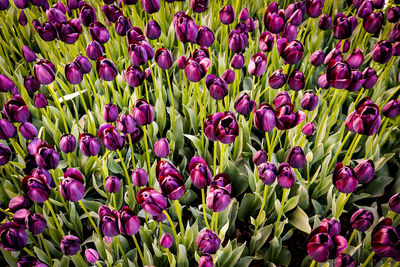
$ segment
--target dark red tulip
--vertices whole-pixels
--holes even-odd
[[[373,230],[371,236],[371,245],[372,249],[378,256],[383,257],[387,257],[398,258],[400,253],[399,252],[398,247],[400,243],[400,237],[399,228],[392,225],[392,218],[385,218],[376,225]]]
[[[7,117],[10,121],[22,123],[28,120],[31,116],[29,110],[21,96],[19,94],[15,95],[6,102],[3,107],[3,112]]]
[[[357,21],[355,17],[347,17],[342,13],[338,13],[335,17],[333,21],[333,34],[336,39],[345,39],[350,38],[357,24]]]
[[[323,14],[320,18],[318,22],[318,27],[322,30],[326,31],[330,29],[332,25],[332,17],[327,14]]]
[[[346,61],[342,62],[336,62],[332,61],[328,64],[326,76],[328,83],[333,87],[339,89],[345,89],[349,87],[351,82],[351,69],[350,65]]]
[[[348,166],[344,166],[342,162],[340,162],[336,164],[332,177],[332,181],[338,191],[342,193],[350,193],[354,192],[358,184],[358,183],[355,172]]]
[[[290,75],[288,81],[289,88],[295,91],[299,91],[303,89],[304,89],[305,83],[305,77],[303,73],[297,70],[294,70]]]
[[[292,65],[298,63],[301,59],[303,55],[304,49],[304,48],[301,42],[295,40],[291,42],[287,42],[283,44],[282,49],[280,54],[283,59],[289,64]]]
[[[351,217],[350,223],[351,223],[353,228],[359,231],[365,232],[366,231],[370,228],[374,221],[374,216],[372,212],[368,210],[360,209],[354,213],[353,214]]]

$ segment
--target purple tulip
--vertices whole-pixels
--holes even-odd
[[[397,117],[400,113],[400,100],[395,99],[390,101],[382,108],[382,113],[385,117],[389,118],[393,118]]]
[[[25,247],[27,245],[28,241],[28,236],[26,232],[24,227],[15,222],[6,222],[1,226],[0,227],[0,245],[4,250],[9,251],[18,251]]]
[[[343,253],[340,254],[340,255],[335,258],[334,262],[334,266],[337,267],[354,267],[356,266],[356,262],[355,261],[350,255]]]
[[[198,156],[194,156],[191,160],[189,164],[189,168],[190,176],[192,183],[196,188],[201,189],[205,188],[209,185],[211,184],[212,176],[212,174],[204,159]]]
[[[3,108],[3,112],[7,117],[10,121],[22,123],[26,121],[30,118],[30,113],[24,101],[18,93],[17,95],[15,95],[5,103]]]
[[[214,231],[204,228],[198,235],[196,239],[196,245],[201,252],[207,254],[214,254],[218,251],[221,241],[218,237]]]
[[[146,212],[153,216],[160,216],[166,208],[167,206],[167,201],[165,197],[160,193],[152,188],[148,187],[147,187],[140,190],[137,195],[136,198],[137,201]]]
[[[48,42],[51,41],[52,41],[57,38],[57,30],[55,26],[49,22],[45,22],[42,24],[36,19],[32,21],[32,23],[36,31],[43,40]]]
[[[99,57],[96,62],[96,69],[101,79],[105,81],[113,81],[116,77],[118,73],[118,71],[114,63],[109,59],[101,57]]]
[[[293,104],[289,103],[278,107],[275,106],[276,110],[275,111],[276,119],[277,119],[276,123],[276,127],[281,130],[290,129],[296,126],[302,122],[305,118],[305,115],[303,111],[299,110],[296,112],[293,111]]]
[[[373,12],[363,20],[363,25],[366,31],[367,32],[372,34],[376,33],[380,31],[385,20],[382,12]]]
[[[40,83],[44,85],[47,85],[53,82],[55,78],[55,75],[56,69],[53,63],[52,64],[49,60],[43,59],[41,59],[34,65],[33,70],[35,76]]]
[[[277,4],[276,2],[272,2],[268,7],[265,13],[264,18],[264,23],[267,30],[274,34],[278,34],[282,31],[285,24],[285,15],[283,11],[284,10],[278,12],[277,8]]]
[[[230,5],[225,5],[219,12],[219,17],[222,24],[228,25],[232,23],[235,19],[235,13],[234,8]]]
[[[198,263],[199,263],[199,267],[213,267],[214,265],[212,256],[211,256],[207,254],[206,254],[202,256],[201,256]]]
[[[79,146],[80,150],[86,157],[95,156],[99,153],[100,149],[100,144],[96,137],[88,133],[82,133],[79,137]]]
[[[207,207],[215,212],[220,212],[224,210],[229,206],[231,199],[230,195],[231,193],[231,185],[229,184],[224,187],[216,185],[212,186],[207,195],[206,201],[207,205]]]
[[[37,176],[27,175],[22,179],[21,183],[21,187],[24,192],[28,197],[31,200],[38,203],[42,203],[46,201],[49,197],[51,190],[48,184],[46,177],[42,176]]]
[[[28,7],[30,3],[28,0],[14,0],[14,3],[16,7],[20,9],[24,9]]]
[[[363,99],[356,105],[356,110],[349,114],[347,118],[345,123],[348,130],[354,132],[365,135],[372,135],[376,133],[379,129],[381,125],[381,117],[379,113],[379,109],[377,105],[375,105],[367,96]]]
[[[37,79],[33,76],[24,76],[24,85],[28,92],[32,93],[37,91],[39,90],[41,85]]]
[[[138,125],[143,126],[149,124],[151,124],[154,120],[154,111],[153,107],[144,100],[143,99],[139,99],[134,103],[132,111],[132,116]]]
[[[228,144],[232,143],[239,134],[239,128],[236,117],[232,112],[228,111],[224,112],[226,113],[222,113],[222,116],[218,118],[215,122],[214,127],[214,132],[216,139],[222,143],[227,144]]]
[[[269,78],[269,86],[274,89],[278,89],[282,87],[285,84],[288,77],[288,75],[283,73],[283,70],[279,69],[272,73],[272,74]]]
[[[115,122],[117,119],[119,114],[118,113],[118,109],[116,105],[114,104],[108,103],[103,107],[103,111],[102,113],[103,117],[106,122]]]
[[[141,0],[142,7],[143,9],[146,13],[151,14],[158,12],[160,9],[160,4],[159,0]]]
[[[37,135],[38,133],[36,127],[32,124],[28,122],[25,122],[21,124],[19,129],[21,134],[25,139],[30,140],[34,139]]]
[[[270,32],[266,31],[262,33],[259,39],[259,46],[262,52],[268,52],[272,51],[272,50],[274,43],[274,38],[272,34]]]
[[[197,38],[198,32],[197,26],[192,18],[182,12],[184,14],[175,15],[174,18],[174,25],[176,33],[178,40],[184,43],[191,42],[189,43],[193,43],[195,42]]]
[[[138,169],[133,170],[131,178],[134,185],[138,187],[140,187],[146,185],[148,181],[148,176],[147,172],[143,169],[142,168],[138,168]]]
[[[89,59],[93,60],[97,60],[97,58],[101,57],[103,53],[103,50],[99,42],[95,41],[91,41],[93,42],[89,42],[86,48],[86,54]]]
[[[301,147],[297,146],[293,146],[289,151],[287,155],[286,160],[292,168],[301,168],[305,165],[306,161],[305,155]]]
[[[303,73],[297,70],[294,70],[290,75],[288,81],[289,88],[295,91],[299,91],[303,89],[305,85],[305,78]]]
[[[385,40],[384,40],[375,44],[372,51],[372,59],[377,62],[383,64],[387,63],[391,59],[393,50],[392,49],[392,44],[389,42]]]
[[[53,24],[53,25],[57,25],[67,20],[65,13],[58,9],[54,7],[49,8],[51,9],[46,10],[46,16],[49,22]]]
[[[76,63],[75,62],[71,62],[66,64],[64,69],[65,73],[65,76],[68,81],[69,82],[74,85],[77,84],[79,84],[83,79],[83,75],[81,67]]]
[[[261,76],[265,72],[267,65],[267,59],[264,53],[262,52],[261,52],[254,54],[251,58],[248,67],[248,72],[252,75],[256,76],[257,77]]]
[[[332,17],[327,14],[323,14],[320,18],[318,22],[318,26],[321,30],[325,31],[329,30],[332,26]]]
[[[344,62],[338,62],[330,61],[327,68],[327,72],[326,76],[329,84],[333,87],[339,89],[345,89],[349,87],[351,82],[351,69],[350,65],[346,61]]]
[[[140,223],[138,218],[134,212],[127,206],[125,206],[121,208],[118,218],[118,224],[119,230],[123,235],[132,236],[136,234],[139,231],[140,227]]]
[[[398,258],[400,253],[399,254],[398,246],[400,239],[399,228],[392,225],[392,218],[385,218],[374,227],[371,234],[371,245],[372,249],[378,256],[383,257],[387,257]]]
[[[29,63],[34,62],[36,59],[36,55],[28,46],[24,45],[22,48],[22,53],[25,60]]]
[[[310,62],[313,66],[317,67],[323,64],[325,58],[325,54],[324,54],[323,50],[317,50],[312,54],[310,58]]]
[[[121,186],[121,182],[120,179],[115,176],[110,176],[108,177],[107,178],[105,184],[106,191],[109,193],[116,193],[120,190]]]
[[[302,129],[302,133],[307,136],[309,136],[314,135],[316,131],[316,127],[315,126],[312,122],[309,122],[304,125]]]
[[[179,57],[177,61],[177,67],[182,70],[186,69],[185,68],[187,63],[187,59],[185,55],[183,55]]]
[[[29,215],[30,211],[27,209],[21,209],[17,211],[13,214],[12,220],[20,225],[25,227],[26,228],[25,222],[25,218]]]
[[[99,255],[97,251],[94,249],[93,249],[90,248],[85,250],[85,257],[88,262],[92,264],[96,263],[99,259]]]
[[[307,6],[307,14],[312,18],[316,18],[320,16],[322,12],[322,10],[324,6],[324,0],[312,0],[314,1],[310,1],[306,2]]]
[[[168,69],[172,66],[173,62],[173,58],[171,53],[168,49],[162,48],[160,48],[156,51],[155,56],[155,60],[160,68],[164,69]]]
[[[388,203],[391,210],[396,213],[400,213],[400,193],[396,193],[398,194],[393,195],[390,199]]]
[[[29,231],[34,235],[38,235],[42,233],[46,228],[47,227],[47,223],[46,220],[42,214],[36,213],[29,213],[25,218],[25,225],[28,230]]]
[[[145,40],[145,38],[143,33],[140,27],[135,26],[128,30],[126,35],[127,37],[127,41],[128,45],[132,44],[136,42],[140,42],[144,40]]]
[[[338,13],[335,17],[333,21],[333,34],[336,39],[346,39],[350,37],[351,37],[352,33],[356,26],[357,22],[356,18],[352,16],[348,18],[347,16],[342,13]]]
[[[171,164],[165,166],[164,161],[160,161],[157,165],[157,178],[160,186],[161,192],[171,200],[175,200],[180,199],[183,195],[185,191],[185,187],[184,182],[177,169]]]
[[[235,28],[229,35],[228,46],[230,50],[234,53],[236,53],[243,52],[248,45],[248,33],[240,30],[236,30]]]
[[[388,9],[387,12],[387,18],[389,22],[396,23],[400,18],[400,8],[399,6],[395,6],[393,7]]]
[[[11,156],[11,151],[9,147],[1,143],[0,144],[0,166],[6,165],[8,163]]]
[[[350,222],[353,228],[359,231],[364,232],[368,230],[371,226],[372,225],[374,220],[374,216],[372,212],[368,210],[360,209],[354,213],[353,214],[351,217]]]
[[[33,266],[34,267],[47,267],[47,265],[41,262],[37,259],[34,257],[27,255],[26,256],[22,256],[17,262],[17,267]]]
[[[347,56],[346,60],[349,64],[352,69],[354,69],[359,68],[362,64],[364,60],[364,58],[363,51],[360,49],[354,49],[352,53]]]
[[[361,183],[368,183],[373,179],[374,173],[374,164],[372,160],[365,160],[357,165],[354,169],[354,171],[356,175],[357,180]]]
[[[210,0],[190,0],[190,6],[193,11],[197,13],[201,13],[206,11],[208,9],[209,1]]]
[[[250,99],[250,96],[246,93],[244,93],[238,97],[235,102],[234,107],[236,111],[237,112],[242,115],[246,115],[250,113],[255,109],[256,103],[255,101]]]
[[[31,200],[30,199],[23,196],[16,196],[9,201],[8,207],[11,212],[15,212],[21,209],[29,209],[33,204]]]
[[[296,40],[289,42],[285,42],[282,47],[280,55],[288,64],[292,65],[298,63],[301,59],[303,55],[304,49],[302,43]]]
[[[358,9],[357,14],[360,18],[365,19],[372,13],[374,9],[373,6],[372,1],[368,0],[364,1],[363,2]]]
[[[117,128],[123,133],[126,134],[131,134],[140,129],[134,120],[131,114],[120,114],[116,121]]]
[[[57,25],[58,38],[62,41],[68,44],[72,44],[76,42],[82,32],[81,24],[80,23],[79,19],[73,19],[69,21],[64,21]]]
[[[334,248],[334,244],[332,239],[328,234],[324,233],[318,233],[312,237],[308,240],[307,247],[307,251],[309,255],[314,261],[319,262],[324,262],[328,260],[329,259],[329,255]]]
[[[145,32],[147,38],[151,40],[154,40],[160,37],[161,33],[161,29],[160,26],[157,21],[153,20],[149,20],[146,25]]]
[[[0,75],[0,92],[6,92],[11,91],[14,87],[15,86],[13,81],[5,75],[1,74]]]
[[[156,156],[162,158],[166,158],[170,152],[170,148],[168,140],[166,138],[162,138],[160,139],[154,143],[154,152]]]
[[[99,208],[98,212],[99,218],[99,226],[100,230],[105,237],[113,237],[119,235],[120,233],[118,225],[119,218],[119,214],[117,210],[113,210],[111,211],[109,207],[105,205],[101,205]]]
[[[99,126],[98,136],[106,148],[112,151],[119,150],[123,149],[125,142],[124,138],[121,136],[116,127],[107,123],[105,123]]]
[[[262,164],[263,163],[267,163],[268,161],[268,155],[266,151],[262,150],[258,150],[253,156],[253,163],[258,166]]]
[[[358,179],[357,181],[356,175],[353,169],[352,169],[348,166],[344,166],[342,162],[340,162],[336,164],[332,177],[332,182],[335,186],[338,191],[342,193],[350,193],[354,192],[358,184]]]
[[[94,22],[89,25],[89,33],[93,41],[97,41],[99,43],[103,44],[109,41],[109,33],[107,29],[102,23],[98,22]]]
[[[102,8],[101,7],[103,13],[109,22],[115,23],[121,15],[122,17],[123,15],[123,13],[117,6],[113,5],[103,5]]]
[[[363,78],[364,79],[365,79],[363,86],[366,89],[372,89],[375,85],[377,82],[378,78],[379,78],[374,69],[368,67],[362,72]]]
[[[43,144],[38,146],[35,154],[34,154],[37,165],[42,168],[49,169],[56,169],[59,163],[60,159],[59,160],[59,155],[54,149],[51,145]]]
[[[172,247],[174,241],[172,237],[169,233],[165,233],[161,236],[160,241],[160,245],[164,248],[168,249],[168,248]]]
[[[79,252],[80,248],[80,242],[79,238],[73,235],[66,235],[61,238],[60,245],[61,250],[64,255],[70,256],[74,255]]]
[[[122,75],[128,84],[133,87],[137,87],[143,84],[145,77],[140,67],[137,67],[133,65],[130,65],[126,71],[124,70],[122,71]]]
[[[276,117],[275,112],[271,105],[270,105],[266,103],[262,103],[254,113],[254,124],[257,129],[266,132],[268,132],[274,129],[276,125]]]
[[[311,111],[315,109],[318,105],[318,96],[312,93],[308,93],[308,92],[304,94],[301,101],[301,107],[305,110]]]
[[[26,25],[28,21],[28,20],[24,11],[25,10],[21,10],[20,13],[19,17],[18,18],[18,23],[22,26],[26,26]]]
[[[210,96],[216,100],[222,100],[228,93],[229,92],[228,85],[225,80],[216,76],[212,74],[211,74],[206,77],[206,86],[210,93]]]
[[[83,25],[87,27],[91,25],[92,23],[96,23],[97,19],[96,10],[90,5],[86,3],[83,4],[79,6],[79,18],[82,24]]]
[[[325,65],[334,64],[334,63],[343,61],[343,54],[340,48],[333,48],[326,56],[324,62]]]
[[[17,130],[15,126],[11,123],[5,119],[0,119],[0,139],[5,140],[6,140],[13,137],[17,135]]]
[[[244,58],[242,54],[240,53],[238,53],[234,55],[231,60],[230,64],[232,68],[236,69],[240,69],[244,67]]]
[[[197,40],[197,44],[201,46],[202,47],[211,47],[215,39],[214,35],[210,28],[207,27],[207,26],[203,26],[199,28],[198,33]]]
[[[294,172],[290,166],[289,164],[284,162],[280,164],[277,177],[279,185],[283,188],[290,188],[294,186],[296,182],[296,177]]]
[[[274,163],[272,162],[266,162],[266,161],[260,164],[259,163],[258,169],[257,169],[259,177],[264,184],[267,185],[272,185],[274,182],[278,174],[278,169]]]
[[[77,169],[73,168],[69,168],[64,174],[64,178],[60,183],[60,190],[61,194],[65,200],[73,202],[76,202],[82,199],[85,193],[84,181],[84,177],[82,175]]]
[[[227,69],[223,74],[221,78],[226,81],[227,84],[230,84],[234,82],[235,80],[235,72],[231,69]]]

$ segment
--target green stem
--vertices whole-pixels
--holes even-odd
[[[48,200],[44,202],[46,203],[46,204],[49,209],[50,212],[52,216],[54,221],[55,221],[56,226],[62,236],[66,236],[65,235],[59,223],[58,218],[57,218],[55,213],[50,202]]]
[[[132,238],[134,242],[137,249],[138,253],[143,265],[145,264],[144,257],[142,251],[136,238],[133,234],[132,237]]]
[[[134,153],[132,139],[130,135],[131,134],[128,134],[128,138],[131,151],[131,159],[133,167],[133,171],[134,170],[136,169],[136,165],[134,155]]]
[[[335,162],[336,160],[336,159],[340,153],[344,146],[347,140],[351,134],[351,132],[349,131],[342,142],[341,143],[340,147],[339,147],[334,156],[331,160],[331,162],[328,168],[328,170],[330,170]]]
[[[175,133],[175,121],[176,119],[175,112],[174,97],[170,80],[168,70],[166,70],[167,81],[169,89],[171,103],[172,109],[171,114],[171,118],[172,132]],[[198,87],[198,84],[197,85]]]
[[[310,267],[314,267],[316,263],[316,261],[314,259],[310,265]]]
[[[115,240],[118,246],[124,260],[126,263],[127,259],[125,253],[120,242],[118,238],[118,236],[115,236],[114,240]]]
[[[274,235],[277,237],[279,222],[280,224],[280,220],[283,213],[283,208],[286,201],[288,195],[291,189],[285,188],[284,187],[282,195],[282,199],[281,203],[280,208],[277,219],[275,226]]]
[[[373,250],[361,267],[366,267],[369,262],[373,257],[375,254],[375,253]]]
[[[214,177],[217,173],[217,164],[216,166],[217,158],[217,143],[218,142],[214,141],[214,154],[213,158],[214,162]]]
[[[357,231],[358,230],[354,229],[347,243],[347,246],[344,252],[345,253],[347,252],[351,244],[351,243],[355,236],[357,232]]]
[[[22,249],[28,254],[33,257],[35,257],[35,255],[25,247]]]
[[[184,234],[184,228],[182,220],[181,208],[180,204],[178,200],[174,200],[174,203],[178,219],[180,228],[181,235],[183,238]]]
[[[258,228],[259,224],[258,222],[264,210],[264,207],[266,202],[267,194],[269,187],[270,186],[266,185],[264,187],[263,197],[261,207],[256,219],[254,233],[254,235],[256,235]]]
[[[40,233],[40,238],[43,244],[43,246],[45,250],[47,256],[50,260],[52,259],[48,248],[45,242],[45,240],[42,233],[41,235]]]
[[[210,226],[209,226],[206,214],[205,196],[205,192],[204,188],[201,189],[202,199],[202,203],[203,215],[205,224],[208,229],[210,229]]]
[[[179,241],[177,233],[174,225],[172,220],[170,216],[166,210],[163,210],[163,212],[166,216],[166,217],[169,222],[173,232],[175,239],[175,241],[178,247],[179,244]]]
[[[146,126],[142,126],[143,131],[144,133],[144,137],[143,137],[145,145],[146,152],[147,166],[148,170],[147,171],[150,176],[150,157],[149,153],[148,148],[147,133]]]

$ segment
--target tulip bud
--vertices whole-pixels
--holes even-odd
[[[358,9],[357,14],[360,18],[364,19],[368,17],[373,11],[374,10],[372,2],[373,1],[367,0],[363,2],[362,3]]]
[[[272,185],[274,182],[278,174],[278,169],[274,163],[272,162],[262,162],[264,163],[259,164],[258,169],[257,169],[259,177],[264,184],[267,185]]]
[[[26,228],[25,222],[25,218],[29,215],[30,211],[27,209],[20,209],[15,212],[12,218],[13,221],[17,223]]]
[[[109,22],[115,23],[121,15],[122,17],[123,15],[123,13],[117,6],[113,5],[103,5],[102,8],[101,8],[105,16]]]
[[[274,43],[274,38],[270,32],[266,31],[262,33],[259,39],[259,46],[262,52],[268,52],[272,51],[272,50]]]
[[[365,79],[363,86],[366,89],[372,89],[375,85],[377,82],[378,78],[379,78],[374,69],[368,67],[362,72],[363,78],[364,79]]]
[[[80,67],[77,63],[73,62],[69,63],[67,63],[64,70],[65,72],[65,76],[68,81],[69,82],[74,85],[77,84],[79,84],[83,79],[83,75],[82,71]]]
[[[318,22],[318,26],[321,30],[326,31],[330,29],[332,25],[332,18],[327,14],[323,14],[320,18]]]
[[[286,82],[287,78],[287,74],[285,74],[284,75],[283,70],[279,69],[281,70],[276,70],[269,78],[269,86],[274,89],[278,89],[282,87]]]
[[[139,230],[140,228],[140,223],[138,218],[135,214],[128,206],[125,206],[121,208],[118,219],[118,224],[120,232],[124,235],[134,236]]]
[[[40,234],[46,229],[47,225],[46,218],[45,220],[44,216],[38,213],[29,213],[25,218],[25,225],[28,230],[29,231],[34,235],[38,235]]]
[[[116,127],[107,123],[103,123],[105,124],[100,125],[98,133],[98,135],[104,146],[108,149],[112,151],[119,150],[123,149],[125,142],[124,138],[121,136]]]
[[[206,77],[206,85],[210,93],[210,96],[216,100],[222,100],[228,93],[228,85],[224,79],[216,77],[215,75],[211,74]]]
[[[292,168],[302,168],[305,164],[306,162],[305,155],[301,147],[297,146],[293,146],[289,151],[287,155],[286,160]]]
[[[253,159],[253,163],[257,165],[258,166],[262,164],[263,163],[267,163],[268,161],[268,156],[266,151],[262,150],[259,150],[254,154]]]
[[[274,110],[271,105],[264,103],[262,103],[259,107],[254,113],[254,124],[257,129],[262,131],[267,132],[271,131],[276,125],[276,118]]]
[[[198,156],[194,156],[191,160],[189,164],[189,170],[192,183],[195,187],[201,189],[205,188],[209,185],[210,185],[212,179],[212,175],[210,170],[207,165],[204,159]]]
[[[250,99],[250,97],[247,93],[243,93],[243,94],[239,96],[235,102],[234,107],[236,111],[237,112],[242,115],[246,115],[250,113],[254,110],[256,105],[255,101]]]
[[[295,174],[289,165],[290,164],[283,162],[285,163],[281,163],[278,170],[278,181],[279,185],[283,188],[290,188],[294,186],[296,182],[296,178]]]
[[[132,111],[132,115],[134,119],[138,125],[143,126],[149,124],[151,124],[154,120],[154,111],[153,107],[144,100],[143,99],[139,99],[134,103]]]
[[[8,163],[11,156],[11,151],[8,146],[4,145],[5,144],[0,143],[0,166],[2,166]]]
[[[172,237],[169,233],[164,233],[160,239],[160,245],[165,248],[167,249],[171,247],[172,246],[174,241]]]
[[[99,255],[97,251],[94,249],[90,249],[90,248],[85,250],[85,257],[88,262],[92,264],[96,263],[99,259]]]
[[[198,33],[197,25],[195,23],[192,18],[183,13],[180,17],[177,17],[175,21],[174,19],[174,24],[176,33],[178,40],[184,43],[190,42],[192,43],[196,41]]]
[[[221,23],[228,25],[232,23],[235,19],[235,12],[232,6],[230,5],[226,5],[219,11],[219,15]]]
[[[333,87],[339,89],[345,89],[349,87],[351,82],[351,69],[350,65],[346,62],[337,62],[331,61],[328,66],[327,68],[327,72],[326,76],[329,84]]]
[[[234,82],[235,78],[235,73],[232,69],[228,69],[223,73],[222,78],[224,80],[225,80],[227,84],[230,84]]]
[[[85,188],[83,184],[84,182],[84,178],[80,172],[77,169],[73,168],[69,168],[64,174],[64,178],[60,183],[60,190],[61,194],[65,200],[73,202],[76,202],[82,199],[85,193]]]
[[[321,50],[317,50],[311,55],[310,60],[311,64],[315,66],[316,67],[320,66],[324,62],[325,56],[324,52]]]
[[[148,175],[146,171],[144,169],[140,168],[138,169],[133,170],[132,175],[132,182],[135,186],[140,187],[146,185],[148,181]]]
[[[305,85],[305,78],[303,73],[297,70],[294,70],[290,75],[288,81],[289,88],[295,91],[299,91],[303,89]]]
[[[215,232],[206,228],[205,227],[198,235],[196,239],[196,245],[201,252],[207,254],[214,254],[218,251],[221,241],[218,237]]]
[[[265,72],[267,65],[267,59],[264,53],[260,52],[252,56],[249,63],[248,68],[249,73],[257,77],[261,76]]]
[[[161,192],[171,200],[175,200],[180,199],[183,195],[185,191],[185,185],[183,180],[175,166],[169,163],[163,162],[165,161],[161,161],[157,164],[156,171],[156,175],[160,186]]]
[[[160,8],[160,4],[159,0],[141,0],[142,7],[145,12],[149,14],[152,14],[158,12]]]
[[[201,256],[198,263],[199,263],[199,267],[212,267],[214,266],[213,261],[213,260],[212,256],[206,254],[202,256]]]
[[[395,99],[390,101],[383,107],[382,112],[383,115],[388,118],[393,118],[397,117],[400,113],[400,100]]]
[[[166,158],[170,152],[170,148],[168,140],[166,138],[162,138],[155,142],[154,147],[154,152],[158,158],[159,157],[162,158]]]
[[[359,231],[364,232],[368,230],[371,226],[372,225],[374,220],[374,216],[372,212],[367,210],[361,209],[352,214],[350,222],[351,223],[353,228]]]
[[[110,193],[116,193],[120,190],[121,186],[121,182],[120,179],[115,176],[109,176],[106,180],[105,185],[106,191]]]
[[[17,132],[17,130],[15,126],[11,123],[5,119],[0,119],[0,139],[5,140],[13,137],[16,136]]]
[[[333,21],[333,34],[336,39],[346,39],[350,37],[351,37],[352,33],[356,26],[357,20],[353,17],[346,17],[346,15],[342,13],[338,13],[335,17]]]
[[[147,38],[151,40],[154,40],[160,37],[161,33],[161,29],[159,24],[154,20],[149,20],[146,25],[145,32]]]
[[[229,35],[228,46],[230,50],[234,53],[236,53],[243,52],[248,45],[248,33],[240,30],[233,30]]]
[[[33,76],[24,76],[24,85],[28,92],[32,93],[38,91],[41,85],[37,79]]]
[[[393,7],[388,9],[387,12],[387,18],[389,22],[395,23],[399,20],[400,16],[400,8],[399,6],[395,6]]]
[[[361,183],[368,183],[373,179],[374,173],[374,164],[372,160],[367,160],[358,164],[354,169],[354,171],[356,175],[357,180]]]
[[[389,42],[385,40],[384,40],[375,44],[372,51],[372,59],[377,62],[383,64],[389,62],[392,56],[392,44]]]
[[[61,238],[60,247],[63,254],[69,256],[75,255],[80,249],[80,242],[79,238],[73,235],[66,235]]]
[[[38,133],[36,127],[32,124],[28,122],[25,122],[21,124],[19,129],[21,134],[25,139],[30,140],[34,139],[37,135]]]
[[[51,61],[45,59],[41,59],[34,65],[33,70],[35,76],[40,83],[44,85],[47,85],[53,82],[55,78],[55,74],[56,70],[54,64],[50,62]]]
[[[76,146],[76,141],[75,137],[71,134],[63,134],[60,139],[59,146],[62,152],[67,153],[71,153],[75,150]]]
[[[80,150],[86,157],[95,156],[99,153],[100,149],[100,144],[96,137],[88,133],[82,133],[79,137],[79,146]]]
[[[342,162],[340,162],[336,164],[332,177],[332,181],[338,191],[342,193],[350,193],[354,192],[358,184],[358,181],[357,181],[355,172],[348,166],[344,166]]]
[[[118,110],[117,105],[108,103],[104,106],[102,114],[105,121],[108,122],[114,122],[117,120],[119,113],[118,115]]]
[[[156,51],[155,56],[155,60],[160,68],[164,69],[168,69],[172,66],[173,62],[173,58],[171,53],[168,49],[162,48],[160,48]]]
[[[367,32],[372,34],[376,33],[380,31],[384,22],[384,16],[382,12],[376,12],[372,13],[363,20],[363,25],[366,31]]]
[[[391,210],[396,213],[400,213],[400,193],[398,193],[394,195],[390,198],[389,203],[388,203]]]
[[[18,18],[18,22],[21,26],[25,26],[26,25],[28,21],[25,13],[23,9],[22,11],[21,9],[20,14]]]
[[[0,92],[7,92],[14,88],[14,82],[9,78],[6,75],[0,74]]]
[[[244,58],[242,54],[240,53],[238,53],[234,55],[231,60],[230,64],[232,68],[236,69],[240,69],[244,67]]]
[[[306,110],[311,111],[315,109],[318,105],[318,96],[312,93],[305,93],[302,98],[301,103],[301,107]]]
[[[83,4],[79,6],[79,18],[82,24],[87,27],[88,25],[89,27],[92,23],[96,23],[97,19],[96,10],[90,5],[86,3]]]
[[[309,122],[304,125],[302,129],[302,133],[307,136],[314,135],[316,131],[315,125],[311,122]]]
[[[113,81],[116,77],[118,73],[118,71],[114,63],[109,59],[101,57],[99,57],[96,62],[96,68],[99,75],[102,80],[107,81]]]
[[[91,41],[93,42],[89,42],[86,48],[86,54],[89,59],[93,60],[97,60],[97,58],[101,57],[103,53],[103,50],[99,42],[95,41]]]
[[[28,46],[24,45],[22,48],[22,53],[24,58],[28,63],[33,62],[36,60],[36,56],[35,54]]]
[[[42,176],[34,176],[28,175],[23,178],[21,182],[21,187],[24,192],[29,198],[31,200],[38,203],[42,203],[46,201],[49,197],[51,190],[47,182],[47,181],[46,177]]]
[[[120,36],[126,36],[128,30],[131,29],[132,26],[130,20],[124,16],[122,14],[117,20],[115,23],[115,29],[116,33]]]
[[[4,250],[9,251],[18,251],[25,247],[27,245],[28,241],[28,236],[23,226],[22,226],[15,222],[5,222],[4,224],[0,226],[0,234],[1,246]]]
[[[93,41],[97,41],[99,43],[103,44],[109,41],[109,33],[107,29],[102,23],[98,22],[94,22],[89,25],[89,33]]]
[[[86,74],[90,72],[92,68],[92,66],[90,62],[86,57],[82,55],[78,55],[74,60],[73,62],[77,64],[80,68],[83,74]]]
[[[11,212],[15,212],[22,209],[29,209],[33,204],[31,200],[30,199],[23,196],[16,196],[9,201],[9,203],[8,207]]]
[[[167,201],[163,195],[152,188],[148,187],[140,190],[137,195],[136,199],[137,201],[146,212],[153,216],[158,216],[166,209],[167,205]]]
[[[316,18],[320,16],[322,12],[322,10],[324,6],[324,1],[322,0],[315,0],[307,2],[306,1],[307,5],[307,14],[312,18]]]

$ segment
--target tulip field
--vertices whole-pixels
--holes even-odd
[[[395,0],[73,0],[0,0],[0,265],[15,267],[121,266],[223,267],[272,266],[315,267],[400,267],[400,0]]]

